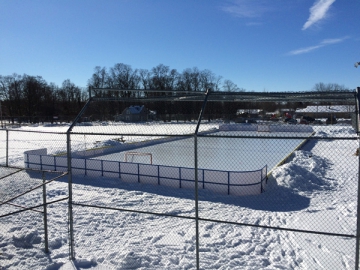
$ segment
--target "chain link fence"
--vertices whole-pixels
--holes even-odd
[[[1,150],[0,263],[0,269],[38,268],[59,269],[70,261],[79,268],[103,267],[115,269],[359,269],[358,185],[359,155],[357,104],[356,92],[341,95],[334,93],[297,93],[286,97],[286,104],[297,107],[300,99],[309,108],[313,106],[331,108],[347,105],[347,115],[340,111],[332,111],[319,117],[313,114],[288,110],[259,114],[234,110],[234,114],[213,112],[225,99],[225,107],[238,108],[245,105],[238,100],[251,100],[253,108],[265,110],[269,104],[284,105],[284,95],[230,94],[212,98],[211,93],[165,97],[163,106],[173,111],[166,116],[134,122],[134,110],[143,107],[154,110],[154,100],[135,98],[127,101],[92,97],[72,125],[49,127],[42,126],[0,130]],[[198,114],[197,120],[182,118],[174,110],[184,99],[190,99]],[[116,121],[102,110],[112,106],[125,106],[122,121]],[[97,114],[102,121],[81,121],[82,118],[91,119]]]

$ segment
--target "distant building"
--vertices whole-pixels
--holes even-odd
[[[280,115],[285,118],[289,118],[289,115],[291,119],[293,117],[295,118],[294,116],[296,115],[296,111],[294,109],[288,108],[281,108],[280,111]]]
[[[260,109],[238,109],[236,113],[237,116],[250,117],[258,117],[263,111]]]
[[[121,114],[115,116],[115,121],[132,122],[144,122],[148,120],[149,114],[148,108],[147,110],[144,105],[140,106],[136,105],[134,106],[130,106],[125,109]]]

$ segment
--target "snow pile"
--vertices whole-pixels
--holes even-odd
[[[96,268],[97,266],[96,260],[93,258],[89,258],[91,259],[81,259],[77,260],[74,262],[70,261],[65,263],[66,264],[55,264],[46,268],[45,270],[66,270],[85,269],[108,269],[106,268]]]
[[[346,126],[337,126],[333,128],[326,128],[316,127],[315,130],[317,131],[315,135],[315,136],[324,137],[354,137],[356,136],[356,132],[352,127]]]
[[[291,161],[284,165],[275,169],[273,172],[273,176],[276,178],[277,182],[280,186],[286,187],[298,192],[313,193],[318,191],[327,190],[332,188],[336,186],[336,182],[326,177],[326,172],[332,164],[328,159],[315,155],[314,156],[311,152],[299,150],[294,152],[294,156]]]
[[[21,229],[17,234],[12,236],[12,240],[13,240],[12,244],[16,247],[25,248],[32,248],[33,246],[33,244],[37,244],[41,243],[41,238],[38,233],[38,231],[33,229],[29,231],[27,228],[25,229]]]

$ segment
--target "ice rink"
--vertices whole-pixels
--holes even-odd
[[[267,165],[269,171],[285,158],[301,144],[305,141],[303,138],[312,135],[309,133],[285,133],[285,135],[293,137],[298,136],[303,139],[286,139],[282,138],[276,139],[267,139],[266,136],[277,137],[284,136],[284,133],[262,133],[260,138],[241,138],[205,137],[198,137],[198,167],[204,169],[235,171],[248,171],[257,170]],[[188,138],[156,144],[151,146],[143,147],[131,150],[130,152],[151,153],[152,157],[152,163],[156,165],[161,165],[194,168],[194,162],[195,151],[194,142],[194,138]],[[125,155],[126,151],[94,157],[93,159],[109,160],[116,161],[125,161]],[[149,156],[128,157],[128,162],[145,163],[149,163]],[[236,132],[236,135],[245,135],[260,136],[255,132]],[[218,135],[224,135],[223,131],[215,134]],[[234,131],[230,134],[234,135]]]

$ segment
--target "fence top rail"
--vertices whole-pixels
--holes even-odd
[[[66,132],[60,132],[62,131],[56,132],[52,131],[36,130],[26,130],[15,128],[1,128],[0,130],[7,131],[23,132],[30,133],[38,133],[55,134],[59,134],[57,135],[61,134],[66,135]]]
[[[323,101],[332,102],[346,102],[349,104],[355,104],[356,92],[355,90],[340,90],[338,91],[314,91],[292,92],[234,92],[214,91],[210,91],[208,101],[217,102],[229,101],[238,102],[256,101],[259,102],[294,102],[298,101],[305,102],[319,102]],[[203,101],[206,93],[205,91],[188,91],[168,90],[146,89],[129,89],[107,88],[93,88],[88,91],[121,92],[119,93],[132,92],[141,93],[136,97],[115,97],[117,96],[109,97],[102,97],[90,95],[93,100],[101,100],[114,101],[118,100],[125,101],[143,100],[146,101],[165,101]],[[161,93],[162,95],[157,96],[148,94],[152,94]]]
[[[198,137],[217,138],[245,139],[297,139],[320,140],[358,140],[358,136],[356,134],[351,137],[333,136],[329,137],[319,136],[303,136],[299,135],[295,136],[288,136],[280,135],[276,136],[252,135],[220,135],[200,133],[199,132]],[[153,136],[162,137],[179,137],[190,138],[194,136],[194,133],[182,134],[184,133],[175,134],[153,133],[146,133],[140,134],[121,132],[122,133],[108,132],[110,133],[91,132],[71,131],[71,134],[76,135],[84,135],[95,136],[99,135],[118,136],[126,136],[149,137],[155,137]],[[68,133],[64,132],[58,132],[38,131],[32,130],[10,129],[0,129],[4,131],[8,131],[32,133],[41,133],[48,134],[65,135]]]
[[[252,135],[228,135],[220,134],[222,135],[209,134],[201,132],[196,136],[201,137],[216,138],[220,138],[247,139],[245,138],[254,139],[298,139],[321,140],[357,140],[358,136],[355,134],[351,137],[333,136],[329,137],[317,136],[303,136],[299,135],[295,136],[288,136],[280,135],[276,136]],[[110,133],[93,132],[71,131],[70,133],[74,135],[87,135],[94,136],[99,135],[122,136],[120,135],[126,136],[149,137],[155,136],[166,137],[185,137],[190,138],[194,136],[194,133],[186,133],[188,134],[181,133],[177,134],[155,133],[146,133],[140,134],[121,132],[108,132]],[[39,130],[38,131],[34,130],[9,129],[8,129],[0,129],[4,131],[9,131],[31,133],[38,133],[62,135],[66,135],[68,132],[55,132]],[[287,132],[291,134],[293,132]]]
[[[129,89],[111,88],[93,88],[90,90],[95,91],[103,91],[122,92],[143,92],[152,93],[150,92],[157,93],[183,93],[203,95],[206,93],[203,91],[192,91],[174,90],[167,90],[149,89]]]

